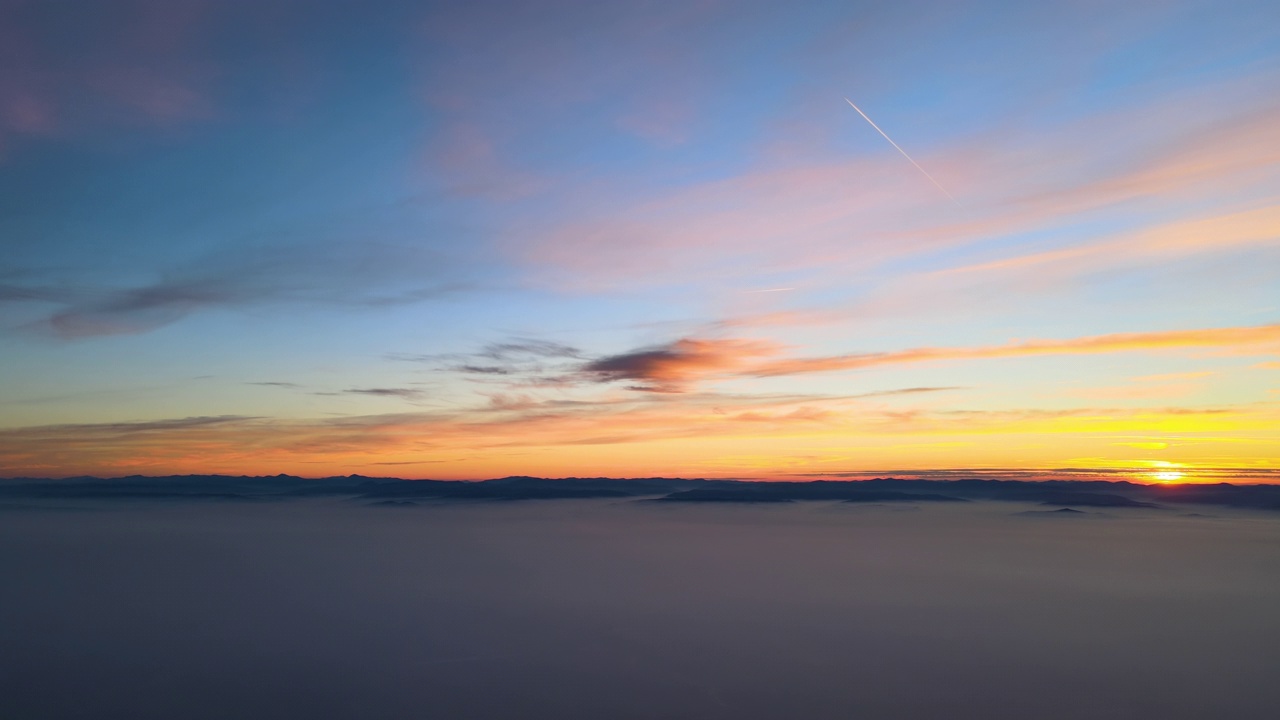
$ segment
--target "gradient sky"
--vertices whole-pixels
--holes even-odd
[[[901,473],[1280,481],[1280,10],[1274,2],[335,2],[135,0],[59,3],[0,1],[0,476],[222,473],[480,478],[513,474],[772,478]],[[851,98],[947,191],[935,186],[845,102]]]

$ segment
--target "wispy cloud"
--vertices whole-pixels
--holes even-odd
[[[0,10],[0,59],[5,69],[0,85],[0,146],[7,135],[48,137],[84,129],[85,124],[127,125],[141,124],[162,126],[210,117],[212,110],[210,95],[215,72],[205,46],[213,5],[197,0],[156,1],[127,0],[108,13],[93,17],[94,33],[77,32],[77,23],[50,22],[49,9],[29,3],[7,3]]]
[[[5,147],[32,138],[66,141],[104,131],[174,133],[194,125],[209,125],[245,114],[245,107],[236,103],[245,92],[256,97],[249,112],[270,116],[307,98],[307,90],[325,84],[316,71],[330,60],[323,55],[332,51],[335,34],[307,37],[307,32],[326,22],[343,23],[346,28],[377,22],[382,16],[395,16],[393,5],[347,13],[335,7],[322,14],[290,0],[267,0],[251,3],[224,3],[205,0],[118,0],[109,11],[67,18],[56,8],[41,3],[5,2],[0,7],[0,162]]]
[[[1124,479],[1143,481],[1148,479],[1131,467],[1061,468],[1013,468],[968,467],[964,468],[936,468],[932,469],[888,468],[848,471],[832,471],[803,473],[812,478],[834,478],[867,479],[882,477],[913,478],[932,480],[958,480],[973,479],[996,480],[1099,480],[1112,481]],[[1196,466],[1188,480],[1194,482],[1274,482],[1280,478],[1280,469],[1272,468],[1210,467]]]
[[[342,391],[343,393],[387,397],[393,397],[408,400],[416,400],[421,398],[425,395],[422,390],[410,388],[350,388]]]
[[[985,359],[1045,355],[1072,355],[1199,348],[1222,348],[1242,352],[1265,353],[1280,350],[1280,324],[1256,326],[1107,334],[1060,340],[1029,340],[993,346],[961,348],[917,348],[893,352],[866,353],[824,357],[783,360],[752,369],[749,374],[757,376],[773,376],[855,369],[886,365],[947,360]]]
[[[1103,212],[1149,221],[1152,210],[1175,219],[1123,241],[1123,250],[1097,243],[1066,249],[1066,260],[1102,266],[1143,258],[1222,251],[1213,238],[1226,237],[1227,248],[1273,241],[1274,209],[1268,207],[1203,217],[1186,217],[1196,205],[1177,200],[1254,196],[1267,191],[1269,170],[1280,160],[1280,105],[1259,98],[1274,79],[1257,78],[1230,88],[1204,88],[1045,131],[974,136],[934,150],[923,160],[950,184],[966,186],[964,211],[939,203],[936,191],[899,172],[900,157],[811,158],[804,162],[759,162],[732,176],[645,192],[619,188],[613,197],[583,187],[584,206],[563,214],[572,219],[512,248],[539,278],[559,287],[659,286],[708,277],[750,276],[762,269],[848,274],[867,271],[904,258],[923,257],[1022,233],[1061,229],[1094,220]],[[1134,141],[1134,135],[1154,115],[1181,119]],[[1115,148],[1102,163],[1100,153],[1080,153],[1081,146]],[[1040,259],[1008,259],[996,262],[1040,263],[1057,258],[1049,251]]]
[[[0,302],[29,302],[33,301],[50,302],[65,300],[67,293],[51,288],[23,286],[14,284],[0,283]]]
[[[584,356],[580,349],[566,344],[546,340],[527,338],[513,338],[502,342],[490,343],[473,353],[418,354],[395,353],[387,356],[389,360],[435,364],[443,362],[453,362],[478,359],[500,363],[515,364],[532,360],[566,358],[580,358]]]
[[[889,397],[905,395],[914,395],[928,393],[944,392],[970,389],[962,386],[936,386],[934,387],[925,386],[921,387],[913,387],[879,391],[858,394],[848,397],[855,398],[866,398]]]
[[[730,13],[718,3],[659,2],[636,5],[559,0],[537,3],[509,3],[499,6],[447,4],[427,8],[421,30],[432,50],[423,63],[423,97],[442,121],[430,144],[431,169],[456,193],[509,202],[544,190],[564,175],[564,166],[547,169],[529,149],[532,139],[555,135],[556,129],[571,124],[589,134],[639,138],[662,148],[678,146],[690,137],[708,86],[700,36]]]
[[[965,347],[925,347],[902,350],[813,357],[776,358],[785,350],[781,345],[766,340],[685,338],[667,345],[603,357],[581,366],[582,374],[601,382],[629,381],[637,383],[632,389],[663,392],[683,392],[697,382],[734,377],[772,377],[852,370],[913,363],[1055,355],[1079,355],[1212,348],[1244,354],[1280,353],[1280,324],[1257,326],[1123,333],[1064,339],[1036,339],[989,346]]]
[[[938,274],[963,273],[1048,273],[1054,276],[1075,276],[1088,272],[1156,259],[1174,258],[1202,253],[1216,253],[1254,246],[1276,245],[1280,243],[1276,228],[1280,226],[1280,206],[1268,205],[1263,207],[1220,215],[1175,221],[1101,241],[1075,244],[1061,249],[1025,254],[994,261],[949,269]]]
[[[226,415],[222,416],[202,416],[144,421],[50,426],[38,430],[55,433],[72,428],[92,435],[109,436],[117,434],[126,435],[138,433],[166,432],[183,431],[238,424],[258,419],[249,416]]]
[[[429,249],[403,244],[371,242],[351,243],[337,239],[300,244],[282,244],[254,247],[225,246],[221,251],[172,269],[152,284],[121,288],[87,286],[58,289],[9,288],[2,299],[53,304],[51,312],[28,327],[68,339],[148,332],[178,321],[194,313],[219,308],[241,308],[265,305],[333,305],[371,308],[425,301],[458,292],[468,285],[455,274],[462,268]]]
[[[731,339],[721,340],[685,338],[665,346],[638,350],[594,360],[583,366],[583,372],[602,382],[625,381],[637,382],[631,389],[659,392],[680,392],[690,383],[703,378],[737,371],[758,358],[778,353],[780,348],[766,341]]]
[[[1140,432],[1158,432],[1167,437],[1247,431],[1273,440],[1277,409],[1259,406],[1230,408],[1205,407],[954,410],[891,407],[865,400],[834,398],[760,398],[692,395],[684,402],[622,402],[555,405],[513,402],[499,412],[411,413],[310,420],[225,417],[0,429],[0,475],[30,475],[62,468],[67,474],[297,471],[308,467],[336,475],[376,463],[451,460],[452,475],[479,477],[515,472],[587,471],[688,473],[690,468],[718,467],[717,475],[739,475],[749,468],[762,477],[789,473],[785,465],[722,464],[717,457],[740,455],[745,448],[766,448],[785,438],[789,448],[809,448],[814,458],[807,466],[814,471],[848,458],[850,444],[859,445],[864,468],[889,457],[922,471],[937,465],[936,458],[922,456],[916,445],[942,442],[952,457],[980,458],[992,467],[1010,454],[993,451],[993,444],[1038,447],[1037,452],[1016,454],[1023,467],[1062,468],[1068,459],[1097,455],[1088,467],[1150,468],[1146,459],[1113,454],[1150,452],[1142,447],[1117,448],[1115,443]],[[1162,455],[1170,461],[1205,467],[1227,467],[1208,447],[1193,464],[1189,457]],[[1276,467],[1237,453],[1235,465],[1240,471]],[[979,438],[981,442],[956,444],[959,438]],[[918,439],[905,445],[895,437]]]
[[[1146,375],[1132,378],[1132,380],[1140,382],[1157,382],[1182,381],[1203,379],[1217,375],[1217,371],[1194,371],[1190,372],[1168,373],[1152,375]]]
[[[477,355],[499,361],[515,360],[527,357],[546,358],[582,358],[582,351],[576,347],[552,341],[526,338],[517,338],[508,341],[490,344],[484,347]]]
[[[499,382],[506,385],[519,386],[558,384],[565,382],[560,376],[573,367],[573,363],[584,358],[584,352],[576,347],[558,342],[541,339],[516,337],[499,342],[490,343],[473,353],[417,354],[398,353],[386,356],[388,360],[421,363],[440,371],[459,374],[477,382]]]

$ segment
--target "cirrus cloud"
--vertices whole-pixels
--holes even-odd
[[[1033,339],[997,345],[966,347],[922,347],[903,350],[810,357],[777,358],[784,346],[765,340],[684,338],[663,346],[640,349],[591,361],[580,368],[584,375],[598,382],[632,381],[631,389],[666,393],[682,392],[699,382],[738,377],[774,377],[851,370],[912,363],[1057,355],[1082,355],[1191,349],[1213,349],[1242,354],[1262,354],[1280,352],[1280,324],[1254,326],[1120,333],[1064,339]]]

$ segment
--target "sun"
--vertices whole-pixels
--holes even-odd
[[[1170,483],[1179,481],[1185,477],[1184,473],[1177,471],[1170,471],[1166,470],[1153,473],[1152,476],[1157,482],[1164,483]]]

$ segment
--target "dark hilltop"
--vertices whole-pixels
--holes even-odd
[[[137,475],[117,478],[80,477],[63,479],[19,478],[0,480],[0,500],[127,500],[274,501],[314,497],[337,497],[379,506],[400,507],[431,501],[502,501],[576,499],[639,499],[669,503],[780,503],[804,501],[863,503],[950,503],[985,500],[1027,503],[1064,508],[1154,509],[1168,506],[1201,505],[1280,511],[1280,485],[1146,485],[1122,481],[1031,481],[979,479],[939,480],[891,478],[797,482],[663,478],[544,478],[517,476],[477,481],[413,480],[353,475],[312,479],[286,475],[255,477],[242,476],[198,475],[150,477]]]

